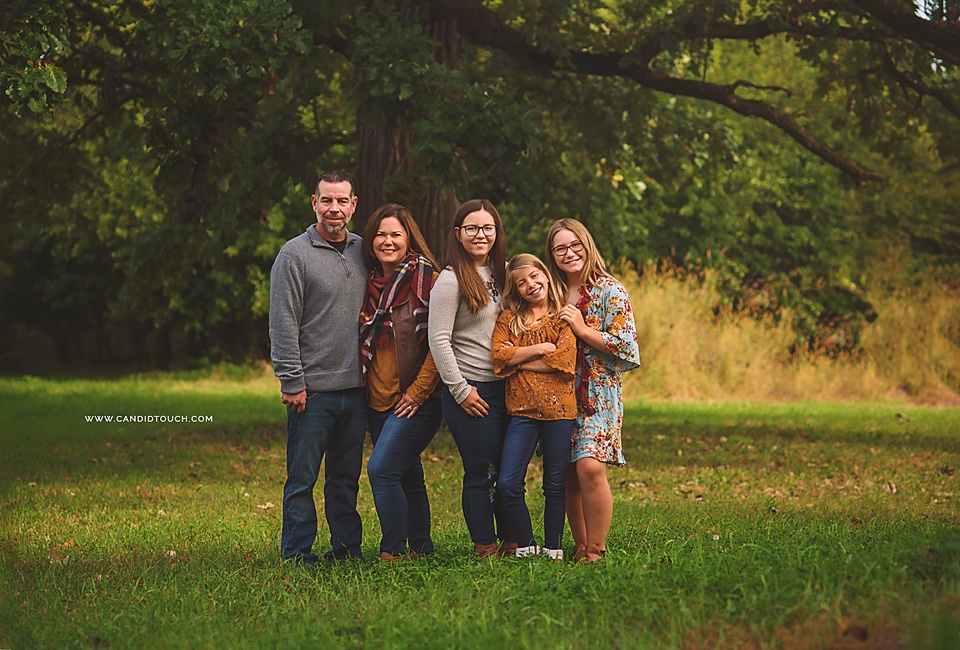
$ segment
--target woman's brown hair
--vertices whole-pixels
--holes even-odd
[[[435,269],[440,269],[411,213],[406,207],[393,203],[388,203],[378,208],[368,220],[364,229],[362,250],[365,262],[370,269],[383,271],[382,267],[373,250],[374,239],[382,221],[386,218],[393,217],[398,220],[408,236],[408,253],[415,253],[427,259]]]
[[[496,236],[487,258],[491,268],[495,289],[502,294],[504,288],[506,271],[505,246],[502,222],[496,209],[491,202],[484,199],[473,199],[465,202],[460,205],[454,216],[447,243],[447,265],[453,269],[457,279],[460,293],[465,299],[471,313],[476,314],[487,304],[491,297],[482,278],[476,269],[474,261],[464,249],[458,237],[460,226],[469,214],[479,211],[485,211],[493,217],[496,228]]]

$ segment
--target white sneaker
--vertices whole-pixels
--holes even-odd
[[[559,561],[563,560],[563,549],[556,549],[542,548],[541,553],[549,556],[552,560]]]
[[[519,547],[516,550],[516,557],[520,558],[529,556],[536,555],[540,552],[540,548],[538,546],[534,545],[535,546]]]

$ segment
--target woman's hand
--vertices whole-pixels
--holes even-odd
[[[575,335],[582,338],[583,332],[587,327],[584,320],[583,315],[579,309],[572,305],[564,305],[559,314],[560,319],[567,323]]]
[[[565,305],[561,310],[559,316],[562,320],[568,323],[572,331],[577,338],[595,350],[602,353],[608,353],[610,352],[603,338],[603,334],[599,331],[592,328],[585,323],[582,313],[575,306],[569,305]]]
[[[471,386],[471,390],[468,396],[460,405],[466,413],[474,417],[485,417],[489,412],[489,405],[480,397],[476,387]]]
[[[408,393],[404,392],[394,409],[395,415],[399,418],[412,418],[419,408],[420,404],[411,398]]]

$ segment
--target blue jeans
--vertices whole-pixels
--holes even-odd
[[[501,459],[501,466],[498,487],[508,525],[520,547],[535,545],[530,514],[524,499],[526,471],[539,440],[543,456],[543,492],[545,501],[544,516],[544,547],[551,549],[560,549],[565,517],[565,472],[568,461],[573,420],[542,421],[520,416],[511,416],[506,432]]]
[[[398,418],[392,410],[384,412],[368,409],[368,426],[374,446],[367,468],[376,508],[380,520],[382,535],[380,550],[394,555],[405,554],[408,549],[419,554],[432,554],[435,550],[430,534],[430,510],[420,455],[436,434],[442,418],[439,398],[430,397],[420,407],[412,418]]]
[[[504,380],[489,382],[468,382],[478,389],[480,397],[488,403],[489,411],[485,417],[479,418],[467,414],[451,395],[445,385],[441,395],[443,416],[458,448],[464,469],[462,504],[465,521],[472,540],[475,544],[491,544],[497,541],[498,526],[501,539],[510,539],[496,487],[503,437],[507,419],[504,391]]]
[[[312,490],[318,479],[321,462],[326,454],[324,489],[324,507],[332,549],[325,554],[330,559],[361,558],[362,524],[356,507],[362,461],[367,409],[365,391],[361,388],[308,394],[305,409],[301,414],[287,408],[287,479],[284,486],[281,545],[283,557],[312,565],[318,558],[311,550],[317,535],[317,513]]]

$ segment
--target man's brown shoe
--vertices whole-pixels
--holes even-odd
[[[514,557],[518,546],[518,542],[502,541],[497,551],[497,558],[510,557]]]

